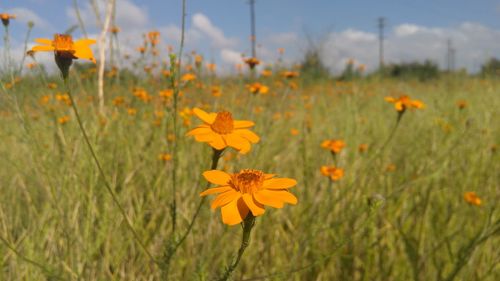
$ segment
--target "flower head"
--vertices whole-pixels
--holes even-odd
[[[254,123],[250,121],[234,120],[231,113],[226,111],[222,111],[217,113],[208,113],[198,108],[194,108],[193,113],[205,123],[201,125],[186,134],[190,136],[194,136],[196,141],[201,142],[207,142],[209,145],[218,150],[222,150],[227,147],[232,147],[241,153],[244,154],[250,151],[252,142],[254,144],[259,142],[260,138],[253,132],[247,129],[254,126]]]
[[[297,204],[297,198],[287,190],[297,184],[296,180],[288,178],[274,178],[274,174],[266,174],[259,170],[245,169],[237,173],[231,174],[222,171],[212,170],[204,172],[203,176],[211,183],[218,185],[217,187],[207,189],[199,195],[204,196],[212,194],[219,194],[212,202],[211,209],[221,207],[222,220],[225,224],[232,225],[240,223],[250,212],[255,216],[259,216],[265,213],[265,205],[276,208],[282,208],[284,203]]]
[[[260,62],[257,58],[252,57],[244,59],[244,62],[248,65],[250,69],[254,69],[256,65],[260,64]]]
[[[390,97],[386,97],[385,100],[390,103],[394,103],[394,107],[398,112],[402,113],[406,111],[406,109],[421,109],[425,107],[424,103],[418,100],[411,100],[409,96],[405,95],[402,95],[398,98]]]
[[[340,168],[338,168],[334,166],[321,166],[320,171],[322,175],[328,177],[333,181],[337,181],[341,179],[344,175],[344,170]]]
[[[96,41],[92,39],[81,39],[73,42],[71,35],[61,34],[55,34],[53,40],[47,39],[35,39],[36,42],[40,44],[33,47],[32,51],[53,51],[55,56],[55,60],[64,77],[67,77],[73,59],[85,59],[90,60],[95,63],[95,61],[90,45],[94,44]]]
[[[256,83],[248,84],[246,86],[251,93],[254,94],[267,94],[269,91],[269,87],[266,86],[258,82],[254,82]]]
[[[10,19],[15,19],[16,17],[16,15],[4,13],[0,13],[0,18],[3,24],[3,25],[7,27],[9,25],[10,21]]]
[[[325,149],[330,150],[332,153],[337,154],[341,152],[341,151],[345,146],[345,142],[341,140],[332,139],[330,140],[326,140],[321,143],[321,147]]]
[[[479,206],[482,204],[482,200],[479,197],[475,192],[465,192],[464,195],[464,200],[468,203],[472,205]]]

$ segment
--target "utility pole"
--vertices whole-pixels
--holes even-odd
[[[384,50],[383,45],[384,37],[385,19],[384,17],[380,17],[378,20],[379,36],[379,70],[382,70],[384,66]]]
[[[251,25],[251,35],[250,39],[251,43],[252,57],[255,58],[257,57],[256,52],[256,40],[255,21],[255,10],[254,8],[255,0],[249,0],[250,9]]]

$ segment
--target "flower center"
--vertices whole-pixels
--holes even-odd
[[[54,35],[53,46],[56,51],[74,51],[73,45],[73,41],[71,35],[57,34]]]
[[[236,190],[242,193],[253,193],[257,191],[261,188],[264,181],[264,173],[260,171],[256,170],[248,169],[244,169],[238,173],[231,176],[230,185]]]
[[[232,115],[231,113],[226,111],[222,111],[222,112],[217,113],[217,115],[214,122],[211,126],[212,130],[220,134],[228,134],[232,132],[234,128]]]

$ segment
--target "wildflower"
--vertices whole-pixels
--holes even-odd
[[[285,49],[281,47],[279,48],[278,49],[278,53],[281,55],[283,55],[285,51]]]
[[[208,63],[206,66],[209,71],[211,72],[215,72],[216,70],[216,64],[214,63]]]
[[[56,99],[56,100],[69,106],[71,106],[71,100],[68,94],[62,93],[57,93],[55,97]]]
[[[55,60],[64,77],[67,77],[73,59],[85,59],[90,60],[95,63],[95,59],[89,46],[97,42],[92,39],[80,39],[74,42],[71,35],[61,34],[55,34],[53,40],[40,38],[34,40],[41,45],[37,45],[32,48],[33,51],[53,51],[55,56]]]
[[[182,82],[183,81],[184,82],[188,82],[196,80],[196,75],[192,73],[187,73],[185,74],[181,77]]]
[[[394,172],[396,169],[396,165],[392,163],[390,165],[389,163],[386,167],[386,172]]]
[[[300,131],[294,128],[293,127],[290,131],[290,133],[292,136],[296,136],[299,135],[300,132],[298,132]]]
[[[398,112],[403,113],[408,109],[420,109],[424,108],[424,103],[418,100],[412,100],[406,95],[402,95],[398,98],[390,97],[386,97],[385,100],[390,103],[394,103],[395,108]]]
[[[148,32],[148,37],[149,41],[153,47],[157,45],[159,43],[159,39],[160,33],[157,31],[150,31],[152,32]]]
[[[341,179],[344,175],[344,170],[340,168],[338,168],[334,166],[321,166],[320,171],[322,175],[330,178],[330,180],[335,181],[337,181]]]
[[[58,119],[58,123],[63,125],[67,123],[70,119],[70,117],[66,115],[62,117],[59,117]]]
[[[146,48],[141,46],[142,47],[138,47],[136,50],[142,54],[144,54],[146,50]]]
[[[222,93],[220,86],[212,86],[211,91],[213,97],[219,97],[223,94]]]
[[[272,76],[272,71],[268,69],[264,69],[263,71],[262,69],[261,76],[268,77]]]
[[[120,96],[118,96],[114,98],[112,102],[114,106],[119,106],[125,103],[125,101],[124,97]]]
[[[158,155],[158,159],[165,162],[170,161],[172,159],[172,155],[168,153],[161,153]]]
[[[120,28],[117,26],[114,26],[110,27],[109,31],[113,34],[115,35],[120,32]]]
[[[57,88],[57,84],[55,83],[51,83],[53,82],[49,83],[48,82],[47,87],[50,89],[56,89]]]
[[[248,65],[250,69],[254,69],[256,65],[260,64],[260,62],[257,58],[251,57],[252,58],[248,58],[244,59],[244,62]]]
[[[249,128],[254,126],[254,122],[239,120],[234,120],[231,113],[226,111],[222,111],[217,113],[208,113],[198,108],[194,108],[193,113],[205,123],[201,125],[186,134],[190,136],[194,136],[196,141],[201,142],[207,142],[209,145],[218,150],[222,150],[228,147],[233,147],[242,154],[249,152],[252,144],[258,143],[260,139],[258,135],[248,129]]]
[[[208,182],[218,185],[216,187],[208,189],[199,194],[202,196],[213,194],[218,194],[216,198],[212,201],[211,208],[214,209],[221,206],[221,211],[223,223],[230,225],[235,225],[243,221],[250,212],[255,216],[259,216],[265,214],[265,205],[275,208],[281,208],[287,203],[295,205],[298,201],[296,197],[287,190],[297,184],[296,180],[289,178],[274,178],[274,174],[266,174],[262,171],[249,169],[244,169],[237,173],[231,174],[217,170],[204,171],[203,175]]]
[[[51,97],[49,95],[46,95],[42,96],[39,100],[39,104],[44,105],[48,104],[48,101],[49,103]]]
[[[29,63],[26,65],[28,69],[32,69],[36,67],[36,64],[34,63]]]
[[[359,153],[363,153],[367,151],[368,147],[368,144],[360,144],[358,147],[358,149]]]
[[[15,19],[16,17],[16,15],[4,13],[0,13],[0,18],[4,26],[7,27],[9,25],[10,21],[10,19]]]
[[[321,143],[321,147],[325,149],[330,150],[333,154],[337,154],[341,152],[341,151],[345,146],[345,142],[341,140],[332,139],[330,140],[325,140]]]
[[[254,82],[256,83],[248,84],[246,86],[252,94],[266,94],[269,92],[269,88],[266,86],[258,82]]]
[[[135,116],[137,113],[137,109],[133,108],[127,108],[127,114],[131,116]]]
[[[479,206],[482,204],[482,200],[479,198],[475,192],[465,192],[464,195],[464,200],[468,203],[472,205]]]
[[[464,100],[459,100],[459,102],[458,100],[456,104],[458,108],[458,109],[462,110],[467,107],[467,102]]]
[[[283,77],[287,79],[295,78],[299,76],[299,73],[296,71],[284,71],[282,74]]]

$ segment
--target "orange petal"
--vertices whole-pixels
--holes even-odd
[[[391,97],[385,97],[385,99],[384,97],[385,101],[392,103],[393,103],[397,100],[395,98]]]
[[[251,148],[250,142],[246,139],[236,134],[232,133],[230,134],[224,135],[222,136],[228,146],[232,147],[239,151],[242,154],[246,154]]]
[[[194,114],[200,119],[205,122],[212,125],[215,120],[217,114],[215,113],[208,113],[198,108],[194,108],[193,111]]]
[[[211,133],[212,131],[211,129],[205,126],[200,126],[194,129],[193,129],[186,134],[186,135],[191,136],[205,134]]]
[[[242,195],[242,198],[254,216],[258,216],[264,214],[265,210],[263,205],[255,201],[251,195],[247,193],[246,193]]]
[[[230,225],[235,225],[241,223],[244,218],[240,212],[239,204],[238,203],[239,200],[235,200],[221,208],[221,211],[223,223]],[[243,210],[240,211],[245,211],[242,207]]]
[[[273,191],[268,190],[264,189],[257,192],[253,195],[255,200],[259,203],[270,206],[276,208],[282,208],[284,204],[283,201],[278,198],[273,195],[275,195]]]
[[[218,150],[221,150],[227,147],[227,146],[221,135],[213,133],[215,134],[211,135],[213,136],[213,140],[209,142],[209,145]]]
[[[234,190],[231,190],[220,194],[212,201],[211,208],[214,209],[218,207],[224,206],[228,204],[233,201],[235,201],[241,197],[241,193],[238,192]]]
[[[402,111],[403,109],[403,103],[399,101],[395,103],[395,107],[397,111]]]
[[[204,171],[203,175],[208,182],[219,185],[227,185],[230,180],[231,180],[231,176],[225,172],[217,170],[209,170],[211,171]]]
[[[231,187],[226,185],[227,186],[221,186],[213,188],[210,188],[200,193],[200,196],[204,196],[219,193],[223,193],[227,191],[232,190],[232,188]]]
[[[49,39],[43,38],[37,38],[35,39],[34,40],[34,41],[40,44],[45,45],[52,45],[53,41]]]
[[[264,174],[264,178],[267,179],[265,180],[273,178],[275,175],[276,174]]]
[[[239,135],[246,139],[252,143],[258,143],[260,140],[259,136],[253,132],[247,129],[236,129],[238,130],[234,130],[234,133]]]
[[[255,123],[251,121],[241,120],[234,120],[233,123],[234,129],[240,129],[252,127],[256,124]]]
[[[196,135],[194,136],[196,141],[201,142],[211,142],[213,141],[215,137],[214,134],[204,134],[202,135]]]
[[[54,47],[52,46],[44,46],[46,45],[41,46],[37,45],[39,46],[35,46],[31,49],[34,51],[53,51],[54,49]]]
[[[278,199],[286,203],[292,204],[293,205],[297,204],[298,201],[296,197],[290,192],[283,190],[281,191],[275,190],[271,191],[269,192],[271,192],[273,197]]]
[[[297,181],[293,179],[287,178],[276,178],[272,179],[269,179],[264,181],[262,188],[265,189],[287,189],[297,185]]]

